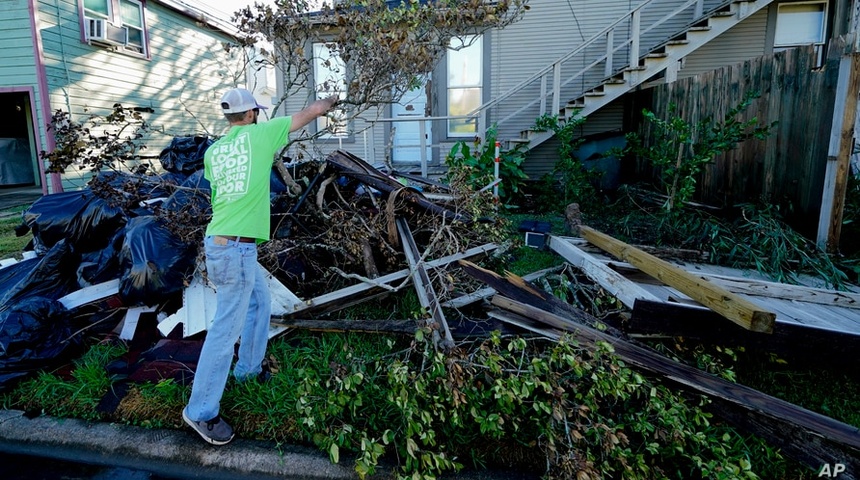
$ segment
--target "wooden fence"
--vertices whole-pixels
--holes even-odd
[[[793,214],[787,217],[796,228],[813,238],[819,217],[833,116],[841,51],[830,54],[824,68],[815,68],[815,54],[812,47],[802,47],[756,58],[743,63],[661,85],[632,97],[628,110],[631,114],[631,122],[625,130],[642,132],[647,136],[649,127],[637,113],[646,107],[664,120],[676,115],[693,124],[708,118],[715,123],[722,123],[726,113],[740,104],[747,92],[758,92],[759,96],[737,117],[741,120],[757,119],[760,126],[778,122],[766,140],[747,140],[732,150],[715,158],[698,179],[696,201],[717,206],[731,206],[739,203],[760,201],[791,207]],[[653,177],[656,173],[649,164],[639,160],[634,168],[638,178]]]

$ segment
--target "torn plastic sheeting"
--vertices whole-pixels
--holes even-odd
[[[66,359],[63,354],[77,342],[71,338],[71,329],[69,325],[68,312],[57,300],[40,297],[30,297],[22,300],[0,311],[0,391],[4,391],[29,374],[60,363]]]
[[[121,272],[119,292],[120,297],[126,305],[156,305],[166,300],[172,295],[181,293],[186,276],[190,275],[195,263],[196,253],[196,246],[184,243],[175,235],[168,230],[164,223],[152,216],[133,218],[126,226],[126,233],[120,253],[120,266]]]
[[[125,225],[126,217],[120,208],[110,206],[105,200],[97,197],[89,189],[48,195],[41,197],[22,214],[23,222],[33,233],[34,250],[41,255],[65,238],[80,252],[96,251],[105,247],[113,235]]]

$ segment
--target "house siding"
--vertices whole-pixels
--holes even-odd
[[[766,34],[768,26],[768,9],[766,8],[757,12],[719,37],[704,45],[685,58],[683,68],[678,71],[678,79],[694,76],[730,64],[740,63],[746,60],[768,53],[773,47],[766,44]]]
[[[229,55],[222,47],[221,42],[231,41],[231,37],[217,30],[204,30],[193,20],[152,1],[147,2],[145,15],[149,40],[149,58],[126,54],[82,42],[77,1],[58,0],[54,2],[39,2],[39,29],[43,44],[44,60],[52,110],[60,109],[71,112],[73,120],[81,121],[90,115],[106,115],[117,102],[125,107],[142,107],[152,109],[153,113],[143,113],[144,119],[151,125],[151,134],[142,141],[147,147],[143,155],[156,156],[176,136],[207,134],[216,135],[223,134],[227,127],[217,103],[224,90],[244,83],[245,73],[237,51]],[[81,188],[87,180],[86,175],[78,171],[70,171],[63,175],[64,188]]]

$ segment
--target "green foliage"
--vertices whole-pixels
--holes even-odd
[[[474,191],[478,191],[494,182],[497,131],[495,125],[487,130],[486,135],[482,143],[477,137],[471,147],[464,141],[457,142],[452,148],[446,157],[446,163],[449,167],[447,177],[449,181],[459,177],[464,179],[467,185]],[[521,168],[525,158],[524,145],[518,145],[512,149],[500,151],[499,174],[501,181],[498,185],[499,198],[502,204],[508,207],[513,207],[521,192],[524,181],[528,178]]]
[[[96,407],[101,399],[111,386],[112,381],[105,370],[105,365],[125,352],[122,346],[106,344],[100,344],[91,348],[79,359],[74,362],[75,368],[68,379],[52,373],[43,372],[33,379],[22,382],[15,390],[15,401],[4,400],[4,404],[29,410],[39,410],[51,415],[61,417],[73,417],[91,420],[99,419],[100,415]]]
[[[626,151],[646,160],[660,170],[662,186],[669,197],[665,205],[666,210],[671,211],[693,198],[696,187],[696,178],[715,156],[730,150],[739,143],[751,138],[764,139],[769,135],[776,122],[768,126],[757,126],[758,122],[756,118],[746,121],[740,121],[737,117],[760,95],[755,92],[748,92],[739,105],[729,110],[721,123],[715,123],[709,116],[694,125],[679,116],[671,116],[675,111],[675,104],[669,107],[669,120],[660,119],[651,111],[643,110],[643,115],[652,128],[652,134],[646,142],[639,134],[631,133],[626,136],[628,145]]]
[[[585,140],[576,137],[575,130],[585,122],[585,117],[574,117],[561,125],[557,116],[546,115],[537,119],[534,128],[539,131],[553,130],[559,142],[558,159],[554,166],[552,173],[543,176],[540,181],[541,203],[543,211],[557,211],[562,209],[570,203],[576,202],[583,206],[591,204],[595,201],[597,194],[594,184],[598,179],[600,174],[585,167],[576,154],[577,150]]]
[[[787,468],[782,458],[759,439],[743,436],[713,421],[702,397],[681,395],[669,387],[655,384],[618,361],[609,344],[600,344],[596,350],[583,348],[569,337],[557,342],[534,338],[502,337],[497,331],[485,339],[461,344],[448,357],[434,350],[428,329],[421,329],[409,343],[380,335],[298,333],[271,343],[270,361],[278,371],[270,383],[230,381],[221,410],[241,435],[284,442],[311,441],[337,462],[349,455],[360,478],[372,474],[383,457],[399,457],[399,478],[428,479],[459,470],[466,461],[483,464],[508,464],[512,458],[535,458],[529,468],[546,468],[546,478],[624,478],[628,479],[687,478],[741,479],[786,477],[769,475]],[[70,380],[47,374],[20,385],[14,393],[3,397],[4,407],[35,409],[53,415],[99,418],[94,407],[111,385],[103,366],[124,352],[121,347],[97,345],[76,364]],[[150,427],[179,426],[179,410],[187,400],[189,388],[167,381],[135,386],[133,399],[124,399],[117,420]],[[695,350],[701,367],[714,372],[729,370],[736,354],[729,350]]]
[[[739,205],[740,214],[734,221],[728,222],[696,210],[687,209],[662,217],[658,225],[665,243],[703,249],[710,252],[714,263],[742,268],[753,268],[778,282],[797,283],[801,273],[813,275],[825,281],[828,286],[835,288],[844,288],[848,278],[828,254],[819,249],[816,244],[801,235],[784,222],[777,207],[770,205],[757,206],[750,204]]]

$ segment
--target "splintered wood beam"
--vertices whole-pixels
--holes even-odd
[[[491,287],[485,287],[474,292],[443,302],[441,306],[448,308],[461,308],[471,304],[488,298],[495,294],[496,290]],[[534,281],[552,273],[559,272],[564,266],[556,266],[530,273],[521,277],[526,281]]]
[[[544,334],[553,338],[559,330],[570,332],[583,347],[594,348],[597,342],[606,342],[612,346],[615,354],[627,364],[663,378],[684,388],[708,396],[713,402],[712,412],[738,427],[761,436],[790,456],[813,468],[819,468],[826,463],[840,463],[846,466],[851,478],[857,479],[860,472],[860,429],[745,386],[727,381],[693,367],[679,363],[653,351],[555,314],[521,302],[500,296],[494,296],[491,304],[523,317],[514,319],[519,324],[526,324],[530,321],[540,322],[552,328]],[[538,331],[532,324],[530,330]]]
[[[687,271],[607,235],[585,226],[580,226],[580,234],[588,241],[616,257],[631,264],[647,274],[670,286],[735,323],[749,330],[766,333],[772,333],[776,317],[775,313],[765,310],[746,299]]]
[[[622,335],[619,331],[601,322],[594,317],[533,286],[522,278],[509,272],[503,277],[489,270],[485,269],[465,260],[459,260],[458,263],[467,274],[485,283],[503,296],[509,297],[565,317],[583,325],[601,328],[615,335]]]
[[[401,217],[396,219],[397,228],[399,233],[404,253],[413,273],[412,279],[421,305],[425,308],[430,316],[433,329],[433,340],[436,345],[444,350],[448,350],[454,347],[454,342],[440,303],[432,285],[432,281],[426,268],[408,225],[405,219]],[[442,339],[438,338],[440,328],[442,332]]]

